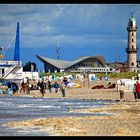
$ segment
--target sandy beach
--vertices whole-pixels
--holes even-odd
[[[114,105],[108,105],[104,107],[74,110],[69,110],[72,111],[91,113],[110,113],[113,115],[105,116],[99,116],[93,115],[95,116],[73,117],[66,117],[42,118],[38,118],[31,120],[23,121],[17,122],[19,121],[9,122],[7,125],[11,127],[37,127],[41,128],[37,131],[42,131],[47,133],[51,136],[140,136],[140,100],[135,100],[132,92],[126,92],[125,95],[125,101],[119,101],[118,100],[120,99],[119,93],[116,88],[114,89],[96,89],[92,90],[91,87],[94,85],[102,84],[107,85],[107,83],[111,81],[113,83],[117,82],[113,78],[109,81],[99,81],[95,83],[90,83],[90,85],[89,86],[86,82],[86,87],[67,89],[66,92],[66,96],[65,98],[81,99],[102,100],[115,100],[119,102]],[[56,92],[50,93],[47,90],[44,98],[63,98],[61,92],[55,93]],[[41,93],[37,90],[38,91],[32,91],[31,90],[30,95],[19,94],[13,96],[31,96],[35,98],[41,97]]]
[[[70,82],[72,82],[80,84],[82,86],[79,88],[67,88],[66,91],[66,97],[64,98],[83,99],[91,99],[112,100],[119,100],[120,98],[119,91],[118,93],[117,88],[109,89],[91,89],[91,87],[98,85],[102,85],[106,86],[110,81],[112,84],[115,83],[115,85],[118,79],[109,79],[109,81],[99,80],[101,81],[92,82],[94,81],[88,82],[86,79],[85,84],[79,80],[74,80]],[[48,90],[44,91],[46,92],[43,98],[63,98],[60,90],[58,90],[58,94],[57,92],[56,94],[54,88],[52,88],[52,93],[48,93],[50,92]],[[30,94],[28,94],[28,95],[21,92],[22,93],[17,93],[14,95],[12,96],[28,96],[37,98],[38,97],[42,97],[42,96],[39,90],[30,90]],[[134,100],[134,96],[132,92],[126,92],[125,96],[125,100],[130,101]],[[51,82],[54,83],[54,81]]]

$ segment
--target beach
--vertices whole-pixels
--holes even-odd
[[[116,84],[118,79],[116,79],[112,78],[107,81],[101,80],[95,82],[86,80],[84,84],[81,80],[76,80],[70,81],[81,85],[81,87],[79,88],[67,88],[66,91],[66,96],[65,98],[82,99],[86,99],[109,100],[120,100],[120,95],[117,89],[117,86],[116,88],[108,89],[90,89],[94,86],[99,85],[103,85],[105,86],[109,84],[107,83],[114,83]],[[50,92],[47,90],[46,91],[43,98],[63,98],[60,90],[58,90],[58,94],[57,92],[56,94],[54,88],[52,88],[52,93],[48,93]],[[38,97],[42,97],[42,96],[39,90],[31,90],[29,95],[22,93],[16,93],[15,96],[25,96]],[[134,96],[132,92],[126,92],[125,95],[125,100],[128,101],[134,101]],[[52,83],[54,83],[53,80]]]
[[[90,83],[90,86],[87,82],[85,87],[78,88],[66,89],[66,97],[62,97],[62,95],[60,91],[58,93],[52,92],[54,93],[49,93],[47,90],[43,98],[64,98],[80,99],[84,100],[88,99],[95,100],[113,100],[117,101],[116,104],[112,105],[107,105],[103,107],[85,109],[71,110],[69,111],[71,112],[76,111],[74,112],[98,113],[107,113],[111,115],[100,116],[92,115],[94,116],[66,117],[59,117],[43,118],[39,118],[23,121],[12,121],[6,124],[7,126],[14,127],[28,127],[26,128],[35,127],[39,127],[38,131],[46,132],[47,133],[51,136],[140,136],[140,100],[135,100],[132,92],[126,92],[125,95],[125,100],[123,101],[119,101],[120,98],[119,93],[116,88],[114,89],[91,89],[91,87],[95,85],[102,84],[106,85],[109,82],[116,82],[116,79],[112,79],[109,81],[98,81],[95,83]],[[30,95],[19,94],[13,96],[30,96],[36,98],[41,97],[41,93],[37,90],[38,91],[32,91],[31,90]]]

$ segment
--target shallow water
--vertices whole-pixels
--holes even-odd
[[[46,136],[49,134],[37,131],[35,130],[40,128],[25,129],[23,128],[16,129],[18,128],[12,128],[4,126],[5,123],[12,121],[22,120],[26,120],[36,118],[59,117],[68,116],[75,116],[100,115],[111,115],[109,114],[101,114],[87,113],[69,112],[68,109],[69,108],[74,111],[76,109],[83,109],[93,107],[99,107],[110,104],[115,104],[115,101],[111,101],[93,100],[85,100],[77,99],[57,98],[40,98],[26,97],[14,96],[10,96],[6,95],[8,96],[0,96],[0,136],[39,136],[37,135]]]

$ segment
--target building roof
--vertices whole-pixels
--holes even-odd
[[[60,69],[65,69],[69,67],[74,65],[79,62],[89,58],[94,58],[98,60],[104,67],[105,65],[105,59],[101,56],[86,56],[80,57],[76,59],[75,59],[72,61],[59,60],[50,58],[44,57],[37,55],[35,56],[44,63],[45,62],[46,62]]]
[[[113,63],[108,63],[108,66],[113,68],[116,69],[121,67],[125,67],[127,64],[127,62],[111,62]]]

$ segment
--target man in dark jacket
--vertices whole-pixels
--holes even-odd
[[[43,80],[42,80],[40,84],[39,83],[40,89],[40,91],[42,95],[42,97],[44,97],[45,89],[45,84]]]

